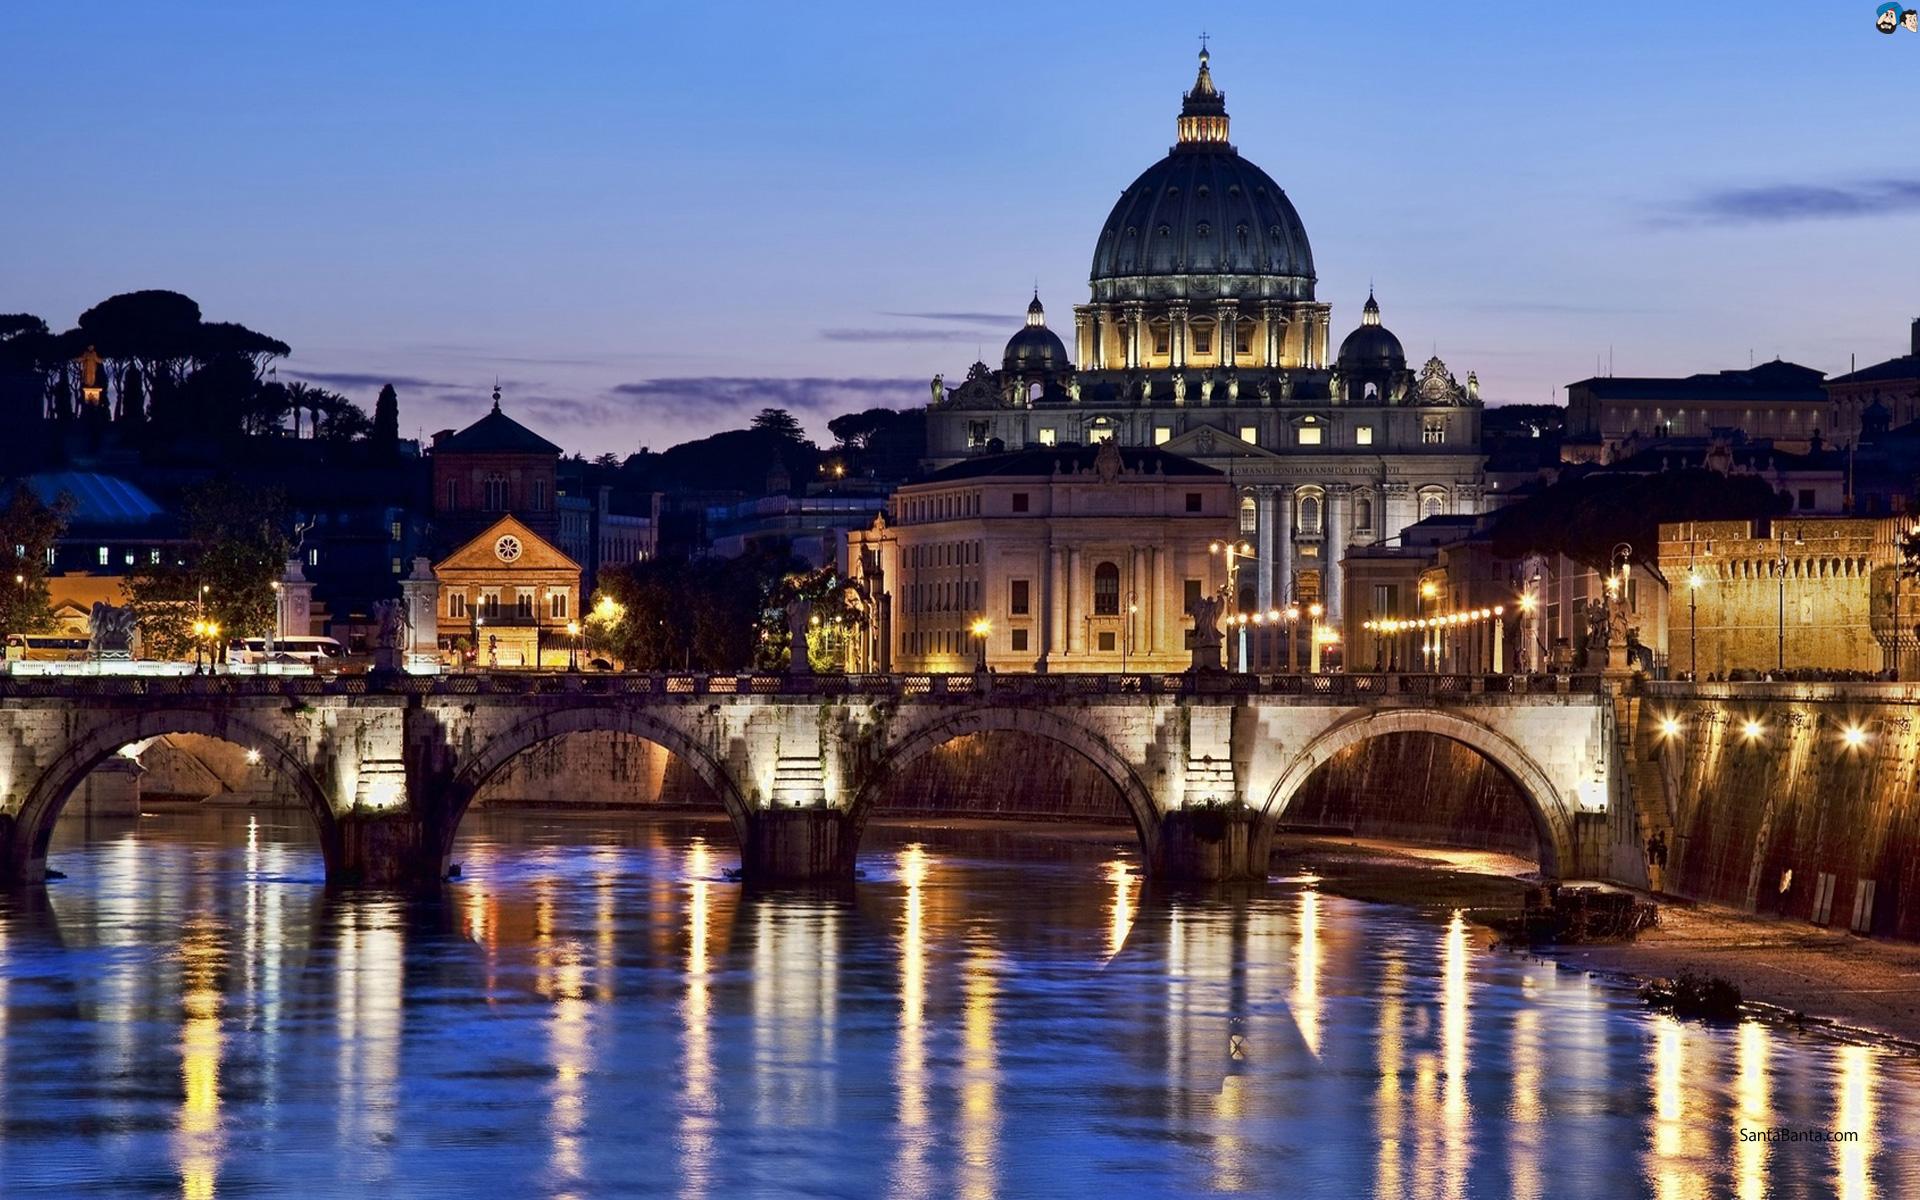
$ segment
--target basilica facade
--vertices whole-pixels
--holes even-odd
[[[1073,309],[1073,352],[1050,326],[1037,291],[997,370],[977,361],[956,387],[934,378],[928,424],[929,464],[938,470],[987,453],[1107,442],[1159,449],[1212,467],[1227,477],[1234,492],[1230,525],[1254,550],[1237,579],[1242,612],[1322,601],[1336,621],[1342,597],[1341,560],[1347,548],[1393,542],[1404,527],[1435,514],[1478,514],[1485,505],[1478,386],[1473,374],[1460,383],[1437,356],[1415,370],[1369,294],[1359,324],[1330,356],[1331,306],[1315,298],[1315,265],[1303,222],[1280,186],[1231,144],[1224,94],[1215,88],[1204,50],[1195,84],[1183,97],[1176,145],[1123,192],[1096,238],[1088,302]]]

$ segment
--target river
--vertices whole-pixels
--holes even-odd
[[[1484,949],[1485,935],[1463,923],[1331,896],[1296,878],[1232,894],[1147,896],[1125,831],[1018,825],[950,830],[875,822],[863,844],[863,875],[849,896],[748,895],[726,875],[737,860],[723,820],[473,814],[457,852],[463,875],[438,898],[326,892],[315,840],[298,812],[216,810],[59,827],[50,862],[67,877],[0,905],[0,1192],[20,1196],[1043,1196],[1080,1195],[1906,1197],[1920,1194],[1920,1060],[1886,1046],[1850,1044],[1759,1022],[1719,1028],[1648,1014],[1625,985],[1529,956]],[[1769,1141],[1740,1130],[1837,1130],[1850,1141]]]

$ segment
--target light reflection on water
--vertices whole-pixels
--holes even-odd
[[[1920,1194],[1915,1122],[1892,1098],[1920,1094],[1920,1062],[1889,1048],[1845,1045],[1754,1023],[1719,1029],[1645,1014],[1627,989],[1526,957],[1484,952],[1471,926],[1348,901],[1295,884],[1244,895],[1152,895],[1128,846],[1047,832],[868,830],[865,878],[850,897],[746,895],[723,873],[737,861],[726,823],[477,817],[459,852],[464,876],[441,901],[323,892],[317,856],[297,817],[263,813],[150,818],[131,826],[62,831],[54,852],[69,877],[42,894],[0,899],[0,1147],[6,1194],[340,1195],[822,1195],[1220,1194],[1324,1196],[1904,1196]],[[1778,1126],[1859,1131],[1858,1143],[1774,1145],[1738,1134]]]

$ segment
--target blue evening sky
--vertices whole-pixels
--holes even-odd
[[[1834,372],[1904,351],[1920,287],[1920,35],[1875,33],[1870,2],[1368,5],[1278,2],[1187,8],[1150,3],[838,6],[748,3],[140,3],[6,0],[0,27],[0,311],[34,311],[61,328],[108,293],[165,286],[294,346],[280,373],[322,380],[369,404],[382,379],[399,384],[405,433],[466,423],[498,375],[510,410],[573,451],[658,447],[735,424],[764,403],[791,406],[817,431],[838,410],[925,402],[928,378],[998,354],[1037,280],[1055,327],[1069,331],[1101,219],[1124,185],[1166,151],[1204,25],[1239,148],[1285,186],[1304,219],[1338,338],[1356,323],[1369,280],[1412,357],[1438,352],[1495,403],[1544,400],[1612,353],[1616,373],[1689,373],[1780,355]]]

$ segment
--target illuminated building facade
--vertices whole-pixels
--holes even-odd
[[[891,515],[845,537],[842,571],[871,597],[877,611],[867,633],[875,642],[853,669],[952,672],[974,670],[985,638],[985,662],[997,671],[1097,672],[1186,670],[1190,663],[1188,604],[1225,583],[1225,561],[1209,549],[1232,531],[1232,487],[1218,470],[1159,450],[1103,446],[1038,448],[965,460],[893,493]]]
[[[1126,447],[1154,447],[1214,467],[1232,482],[1235,529],[1254,550],[1245,567],[1254,611],[1319,600],[1337,613],[1342,601],[1340,562],[1347,548],[1385,542],[1424,516],[1482,512],[1485,487],[1477,380],[1458,381],[1437,356],[1415,371],[1370,294],[1359,325],[1330,356],[1331,307],[1315,297],[1315,262],[1301,218],[1279,184],[1232,146],[1226,107],[1203,51],[1196,81],[1182,101],[1176,146],[1123,191],[1096,238],[1088,303],[1074,308],[1074,354],[1049,326],[1037,293],[996,371],[977,361],[956,388],[935,378],[928,422],[928,453],[934,467],[949,467],[977,454],[1112,441]]]

